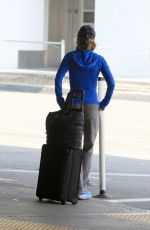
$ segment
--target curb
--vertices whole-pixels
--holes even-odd
[[[33,84],[15,83],[4,83],[0,82],[0,91],[13,92],[33,93],[38,93],[51,94],[55,94],[55,92],[54,85],[48,85],[50,86],[44,85]],[[145,90],[141,91],[137,89],[138,90],[133,90],[126,88],[122,89],[118,89],[118,87],[117,86],[113,96],[114,99],[127,100],[143,101],[148,102],[150,101],[150,90]],[[70,87],[66,86],[64,87],[63,88],[63,93],[68,93]]]

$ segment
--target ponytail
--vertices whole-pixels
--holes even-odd
[[[88,35],[85,37],[78,36],[77,39],[77,49],[92,50],[94,50],[96,48],[96,44],[94,39],[93,36],[89,35]]]

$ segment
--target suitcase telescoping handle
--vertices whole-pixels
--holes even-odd
[[[66,101],[67,107],[69,110],[73,110],[82,111],[83,105],[83,98],[84,94],[83,90],[79,89],[74,89],[72,90],[68,93],[68,95]]]

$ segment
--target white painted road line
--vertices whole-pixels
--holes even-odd
[[[141,174],[129,173],[131,174],[127,173],[106,173],[106,176],[118,176],[122,177],[120,176],[129,177],[150,177],[150,174]],[[99,177],[99,172],[93,172],[91,173],[90,174],[91,179],[92,178],[96,178]]]
[[[136,174],[132,173],[134,174],[130,173],[132,174],[120,173],[106,173],[106,175],[113,176],[119,176],[132,177],[150,177],[150,174]]]
[[[9,172],[22,173],[35,173],[35,174],[39,172],[38,170],[31,170],[17,169],[0,169],[0,172]]]
[[[150,215],[150,213],[148,209],[145,213],[143,209],[143,212],[129,212],[121,213],[117,212],[116,214],[115,212],[109,213],[104,214],[106,213],[103,214],[105,215],[109,215],[107,216],[112,215],[110,216],[115,215],[125,215],[123,216],[130,215],[134,215],[132,216],[136,215],[140,215],[138,216],[143,215]]]
[[[8,182],[6,183],[18,182],[15,180],[3,178],[0,178],[0,182]]]
[[[132,198],[128,199],[120,199],[106,200],[107,202],[116,203],[125,203],[140,202],[146,202],[150,201],[150,198]]]
[[[106,173],[106,176],[118,176],[122,177],[120,176],[127,177],[150,177],[150,174],[136,174],[132,173],[134,174],[117,173]],[[17,169],[11,169],[7,168],[9,169],[0,169],[0,172],[14,172],[18,173],[16,172],[21,173],[35,173],[35,174],[39,172],[38,170],[33,170]],[[91,172],[90,174],[90,178],[93,179],[98,179],[99,177],[99,172]]]

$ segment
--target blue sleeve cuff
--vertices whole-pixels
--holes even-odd
[[[58,98],[57,96],[57,102],[60,108],[63,109],[65,106],[65,102],[63,97]]]
[[[100,101],[99,104],[99,108],[103,110],[104,110],[106,106],[104,106]]]

